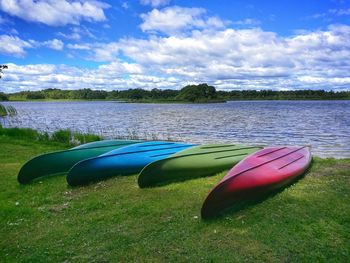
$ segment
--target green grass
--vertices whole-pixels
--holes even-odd
[[[46,142],[52,142],[59,143],[63,144],[67,146],[74,146],[85,143],[96,141],[98,141],[102,139],[100,136],[92,134],[86,134],[74,132],[68,129],[64,129],[58,130],[49,135],[48,133],[44,132],[40,132],[36,130],[28,128],[16,128],[18,127],[10,128],[2,128],[0,124],[0,136],[9,136],[12,138],[35,141]]]
[[[193,180],[150,189],[138,189],[135,176],[119,177],[85,187],[75,188],[68,187],[64,176],[56,176],[28,185],[22,186],[17,183],[16,176],[24,162],[37,154],[67,148],[66,144],[0,135],[0,262],[170,262],[334,262],[348,262],[350,255],[350,173],[350,159],[339,160],[315,158],[312,168],[305,176],[295,184],[272,197],[237,212],[228,212],[213,220],[203,221],[200,217],[200,210],[202,203],[208,192],[222,177],[224,173],[211,177]]]

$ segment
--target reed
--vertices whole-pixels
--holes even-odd
[[[0,104],[0,117],[3,117],[7,115],[6,107],[4,105]]]
[[[8,128],[4,128],[0,125],[0,136],[8,136],[14,138],[26,140],[31,140],[43,142],[56,142],[64,144],[70,146],[75,146],[81,144],[99,140],[103,139],[100,136],[92,134],[85,134],[74,132],[70,130],[60,130],[56,131],[51,134],[47,132],[42,132],[29,128],[20,128],[16,127]]]
[[[0,125],[4,126],[5,124],[6,119],[9,117],[13,117],[13,116],[17,115],[17,110],[12,106],[11,105],[7,106],[0,104]]]
[[[0,136],[2,135],[9,136],[14,138],[31,140],[43,142],[55,142],[62,143],[68,146],[74,146],[100,140],[107,139],[102,135],[110,133],[105,130],[99,132],[100,135],[94,134],[90,131],[87,133],[78,132],[70,129],[60,129],[53,132],[50,132],[49,126],[41,131],[29,128],[9,127],[4,128],[0,124]],[[135,129],[129,129],[122,133],[114,132],[110,131],[111,136],[108,136],[108,139],[123,140],[129,140],[152,141],[176,141],[168,134],[160,134],[143,132],[142,134]]]

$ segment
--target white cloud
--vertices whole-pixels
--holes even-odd
[[[7,55],[11,55],[17,57],[22,57],[26,54],[25,49],[28,48],[33,48],[32,44],[19,38],[16,36],[4,35],[0,35],[0,53]]]
[[[81,39],[81,38],[80,34],[76,32],[72,32],[68,34],[62,33],[63,32],[59,32],[56,34],[67,39],[73,40],[77,40]]]
[[[3,54],[12,56],[17,57],[24,57],[26,54],[26,49],[30,49],[44,47],[56,50],[62,50],[64,46],[64,44],[61,40],[55,39],[45,41],[41,42],[33,40],[23,40],[16,36],[8,35],[0,35],[0,53]]]
[[[161,32],[169,35],[173,35],[177,33],[181,32],[185,30],[202,29],[216,29],[225,27],[226,22],[217,17],[208,17],[206,14],[206,10],[202,8],[187,8],[175,6],[171,7],[165,8],[160,10],[154,9],[148,13],[141,15],[143,22],[139,27],[145,32]]]
[[[9,15],[16,16],[27,21],[43,23],[50,26],[61,26],[69,24],[78,25],[83,20],[92,22],[93,21],[102,21],[106,20],[104,10],[110,6],[102,1],[77,1],[55,0],[40,0],[36,1],[30,0],[0,0],[0,9],[4,12],[8,13]]]
[[[122,6],[122,8],[126,10],[129,9],[129,5],[128,2],[123,2],[121,6]]]
[[[42,45],[51,49],[58,50],[62,50],[64,46],[64,44],[61,40],[55,39],[51,40],[45,41],[41,43]]]
[[[91,49],[90,45],[86,44],[67,44],[67,48],[77,50],[89,50]]]
[[[186,33],[169,36],[159,35],[151,35],[145,39],[125,38],[111,43],[67,44],[66,49],[83,50],[88,59],[107,63],[94,69],[82,69],[64,66],[40,65],[41,70],[35,70],[35,66],[21,66],[11,65],[4,76],[5,85],[9,90],[22,89],[39,89],[52,87],[69,89],[86,87],[95,89],[154,88],[179,88],[189,83],[199,83],[206,82],[215,86],[219,89],[323,89],[344,90],[350,88],[350,25],[333,25],[322,31],[300,31],[293,36],[283,37],[273,32],[265,31],[260,28],[237,29],[215,27],[208,31],[209,18],[203,19],[204,10],[198,9],[199,14],[190,16],[190,24],[197,19],[203,21],[203,27],[197,25],[195,30]],[[47,42],[24,41],[12,36],[14,42],[22,43],[22,51],[16,53],[22,55],[25,49],[42,46]],[[152,28],[160,28],[156,22]],[[162,30],[168,31],[171,29],[167,28]],[[175,28],[184,28],[180,26]]]
[[[258,20],[253,18],[247,18],[245,19],[233,22],[233,24],[237,25],[248,26],[257,26],[261,24],[262,23]]]
[[[169,4],[170,0],[140,0],[140,3],[144,5],[149,5],[153,7],[156,7],[165,5]]]
[[[93,55],[90,56],[90,60],[91,59],[95,61],[102,62],[111,61],[115,61],[119,54],[120,48],[120,47],[119,43],[115,42],[110,42],[112,43],[102,44],[95,44],[95,46],[93,50]]]
[[[334,20],[335,17],[345,16],[349,16],[350,14],[350,8],[346,8],[348,9],[330,9],[326,11],[328,12],[318,13],[317,13],[311,16],[307,17],[308,18],[321,19],[319,18],[326,20],[326,21],[330,21]]]
[[[304,32],[291,37],[281,37],[274,33],[257,28],[245,29],[234,29],[230,28],[213,31],[194,31],[189,35],[178,35],[166,37],[162,36],[153,36],[148,39],[139,39],[131,38],[105,44],[98,44],[91,48],[94,54],[89,56],[100,61],[115,61],[121,54],[145,69],[144,75],[155,73],[162,76],[175,77],[178,81],[178,87],[185,83],[192,82],[202,82],[217,83],[218,88],[249,88],[262,89],[266,88],[279,89],[313,88],[342,89],[349,87],[350,65],[350,26],[344,25],[333,25],[324,31]],[[324,81],[320,83],[306,81],[310,79],[321,79]]]
[[[339,16],[350,15],[350,8],[346,9],[330,9],[328,12],[335,15]]]
[[[86,36],[93,39],[96,39],[96,37],[87,27],[83,26],[78,26],[80,27],[73,27],[69,29],[70,32],[68,33],[58,32],[57,35],[63,37],[67,39],[74,40],[79,40],[83,37],[81,36]],[[106,25],[107,24],[102,25],[105,27]]]
[[[98,68],[98,72],[102,74],[111,75],[115,77],[116,75],[127,74],[142,74],[144,71],[141,65],[133,63],[121,62],[117,61],[119,62],[113,62],[109,64],[99,66]]]
[[[157,87],[159,88],[172,87],[176,86],[177,82],[175,78],[154,76],[150,75],[142,75],[144,70],[141,66],[133,63],[120,62],[116,61],[112,63],[99,66],[97,69],[82,69],[75,67],[70,67],[63,65],[40,64],[20,66],[12,63],[8,63],[8,68],[2,79],[5,83],[3,92],[12,92],[22,90],[38,90],[48,88],[73,89],[84,88],[112,90],[113,89],[123,89],[139,87],[150,89]]]

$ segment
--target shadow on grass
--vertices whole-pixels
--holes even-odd
[[[57,178],[62,177],[67,175],[67,173],[65,172],[62,172],[58,173],[46,175],[39,177],[35,178],[29,182],[24,184],[19,183],[19,184],[21,187],[25,187],[29,185],[35,185],[40,183],[44,183],[53,179],[53,178]]]
[[[226,170],[224,170],[220,172],[216,172],[209,174],[205,175],[183,176],[179,176],[175,178],[173,177],[170,178],[160,182],[158,182],[148,186],[145,186],[139,187],[143,189],[149,188],[153,188],[166,186],[175,183],[180,183],[188,181],[196,180],[197,179],[211,177],[215,176],[220,173],[224,172]],[[221,176],[224,177],[224,176],[225,175]]]

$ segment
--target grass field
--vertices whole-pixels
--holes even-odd
[[[315,158],[311,169],[301,180],[274,196],[236,212],[229,211],[214,220],[204,221],[200,218],[200,209],[203,201],[210,189],[223,177],[224,173],[210,177],[148,189],[138,189],[135,176],[119,177],[85,187],[75,188],[67,187],[64,175],[47,178],[29,185],[22,186],[17,183],[16,176],[23,162],[36,155],[69,147],[57,142],[31,140],[2,135],[0,141],[0,262],[175,262],[350,262],[350,159],[339,160]]]

